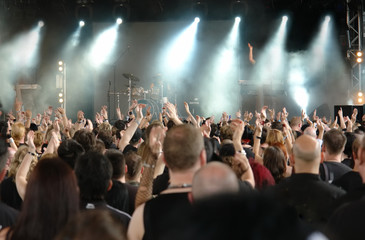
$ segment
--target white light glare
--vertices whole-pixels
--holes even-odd
[[[331,20],[330,16],[326,16],[325,19],[326,22],[329,22]]]
[[[64,102],[63,98],[60,98],[59,101],[59,103],[63,103]]]
[[[241,18],[240,17],[236,17],[235,20],[235,22],[239,23],[241,20]]]
[[[123,20],[121,18],[117,18],[116,22],[118,25],[122,24]]]
[[[106,30],[100,34],[99,35],[94,43],[90,52],[90,59],[92,63],[95,67],[99,67],[99,66],[107,61],[111,54],[115,46],[115,43],[117,39],[118,27],[118,25],[114,25],[114,26]]]
[[[39,21],[38,24],[38,25],[40,28],[44,26],[44,22],[43,21]]]
[[[288,17],[287,16],[283,16],[282,19],[285,23],[286,22],[288,21]]]
[[[79,20],[79,26],[81,27],[85,26],[85,22],[81,20],[80,22]]]
[[[63,93],[59,93],[59,97],[62,98],[63,97]]]
[[[199,23],[200,22],[200,18],[199,17],[195,17],[194,21],[195,23]]]
[[[61,66],[63,65],[63,61],[60,60],[58,63],[60,67]]]

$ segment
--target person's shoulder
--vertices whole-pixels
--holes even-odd
[[[0,203],[0,224],[2,228],[10,226],[12,226],[15,222],[18,216],[19,212],[13,208],[1,202]]]

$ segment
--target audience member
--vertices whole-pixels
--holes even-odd
[[[288,178],[282,180],[279,184],[275,186],[275,190],[280,198],[296,209],[299,218],[309,223],[314,224],[319,227],[327,222],[332,212],[332,206],[337,198],[345,194],[344,191],[326,182],[320,180],[319,175],[319,168],[321,152],[319,143],[314,138],[307,135],[303,135],[296,139],[293,148],[293,156],[295,167],[295,174]]]

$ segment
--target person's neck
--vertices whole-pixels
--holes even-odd
[[[299,168],[295,167],[295,174],[299,174],[303,173],[310,174],[314,174],[318,175],[319,173],[319,169],[309,168]]]
[[[122,177],[117,179],[113,179],[117,181],[118,181],[122,183],[125,183],[126,182],[125,177],[125,176]]]
[[[324,161],[332,162],[336,162],[340,163],[342,160],[342,153],[336,155],[334,154],[330,154],[327,152],[325,152],[324,157]]]

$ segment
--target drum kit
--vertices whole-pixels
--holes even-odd
[[[158,117],[159,109],[160,109],[159,105],[163,103],[163,83],[161,79],[160,81],[161,75],[156,75],[154,81],[160,86],[157,86],[153,83],[151,84],[150,89],[145,90],[144,88],[138,85],[140,79],[134,75],[130,73],[123,73],[122,76],[128,80],[128,84],[125,85],[126,89],[124,92],[111,92],[108,94],[117,96],[117,105],[118,109],[120,101],[119,98],[122,94],[128,96],[128,104],[130,108],[133,100],[137,100],[140,103],[146,104],[147,108],[151,106],[151,112],[154,117]]]

